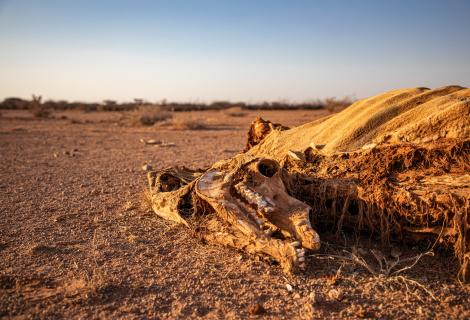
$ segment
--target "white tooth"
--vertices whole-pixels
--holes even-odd
[[[298,241],[293,241],[295,242],[291,242],[290,244],[295,247],[300,246],[300,242]]]
[[[270,206],[274,206],[274,204],[272,200],[270,198],[266,197],[264,199]]]
[[[297,255],[301,257],[305,255],[305,250],[303,249],[296,249]]]
[[[271,207],[265,207],[261,210],[265,213],[269,213],[273,212],[273,208]]]
[[[303,257],[299,257],[298,260],[300,262],[304,262],[305,260],[305,258]]]

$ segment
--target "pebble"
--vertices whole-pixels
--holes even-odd
[[[248,312],[253,315],[257,315],[262,314],[266,312],[265,308],[259,303],[255,303],[251,305],[250,305],[248,309]]]
[[[145,171],[150,171],[152,170],[152,166],[148,164],[144,164],[142,167],[142,170]]]
[[[153,139],[146,140],[142,139],[140,139],[140,141],[146,144],[151,145],[157,145],[162,144],[162,141]]]
[[[335,300],[339,301],[343,300],[344,296],[344,294],[342,290],[340,289],[333,289],[328,292],[328,296],[330,299],[331,300]]]

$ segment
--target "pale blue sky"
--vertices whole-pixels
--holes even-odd
[[[427,0],[388,1],[384,0],[305,1],[287,0],[168,0],[164,1],[74,0],[0,0],[0,98],[15,96],[29,98],[32,93],[41,94],[46,98],[91,101],[114,99],[125,101],[134,99],[188,101],[238,100],[253,101],[286,99],[296,101],[333,96],[353,96],[360,98],[395,88],[418,86],[436,87],[449,84],[470,85],[470,1],[446,0],[439,1]]]

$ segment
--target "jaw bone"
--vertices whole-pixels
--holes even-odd
[[[207,233],[202,236],[209,241],[220,243],[243,249],[251,253],[269,255],[279,262],[285,271],[289,272],[304,265],[305,249],[318,250],[320,246],[320,240],[318,234],[312,229],[309,218],[310,207],[302,202],[288,195],[280,176],[281,169],[276,161],[269,159],[255,159],[243,165],[231,170],[223,169],[215,167],[203,174],[196,182],[195,189],[197,196],[203,199],[214,209],[217,218],[208,223]]]

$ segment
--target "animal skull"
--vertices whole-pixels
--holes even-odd
[[[305,268],[305,249],[316,250],[320,249],[320,240],[318,234],[312,229],[309,217],[311,209],[308,205],[290,196],[287,192],[281,177],[281,169],[279,163],[274,160],[265,158],[261,159],[256,158],[234,168],[232,161],[222,162],[217,164],[192,182],[184,186],[184,182],[171,184],[183,187],[179,189],[161,189],[153,192],[152,199],[154,211],[163,218],[188,225],[179,209],[180,205],[177,199],[181,199],[191,191],[193,197],[204,200],[213,210],[215,214],[207,220],[200,230],[201,236],[208,241],[231,246],[256,254],[267,255],[278,261],[286,272],[294,271],[298,268]],[[165,174],[153,175],[159,178],[168,176],[167,171]],[[177,178],[178,174],[172,173],[171,179]]]

